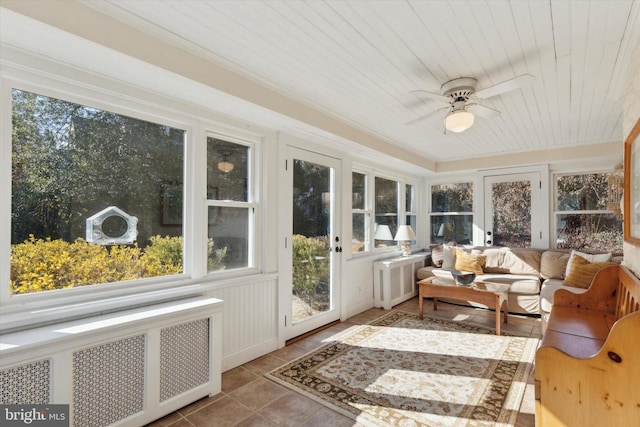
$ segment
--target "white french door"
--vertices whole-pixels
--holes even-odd
[[[531,172],[517,174],[484,176],[484,246],[533,247],[543,247],[544,237],[541,220],[542,213],[541,186],[540,172]]]
[[[284,313],[285,339],[290,339],[334,321],[340,319],[338,283],[342,246],[339,223],[338,207],[340,183],[340,161],[334,158],[293,147],[287,147],[286,162],[286,177],[290,215],[287,221],[285,242],[282,283],[287,290],[281,301],[286,301]]]

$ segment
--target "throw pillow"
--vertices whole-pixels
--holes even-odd
[[[564,279],[566,276],[568,262],[571,254],[566,252],[548,250],[542,253],[541,258],[540,276],[544,279],[552,278],[557,279]]]
[[[617,264],[610,262],[590,262],[586,259],[578,255],[572,255],[570,260],[571,268],[566,278],[563,282],[563,285],[577,287],[586,289],[590,286],[593,279],[597,272],[606,267]]]
[[[443,262],[444,254],[444,250],[443,245],[434,245],[430,247],[432,265],[439,268],[442,266]]]
[[[612,254],[611,252],[599,254],[590,254],[582,252],[576,250],[572,250],[571,255],[567,264],[565,273],[565,277],[567,277],[570,271],[571,266],[573,257],[573,255],[577,255],[582,258],[592,263],[608,262],[612,259]]]
[[[483,274],[483,266],[486,260],[486,255],[472,254],[468,253],[461,249],[457,249],[456,253],[455,270],[468,271],[478,274]]]
[[[443,257],[442,270],[452,270],[455,268],[456,256],[456,247],[452,246],[444,245],[443,248]]]

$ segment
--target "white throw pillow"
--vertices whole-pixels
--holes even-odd
[[[571,266],[571,259],[574,254],[579,256],[585,259],[591,263],[596,263],[607,262],[611,261],[612,257],[612,253],[611,252],[599,254],[591,254],[580,252],[581,251],[572,250],[571,255],[567,264],[565,272],[565,277],[567,277],[569,273]]]
[[[457,247],[453,246],[443,245],[443,258],[442,269],[451,271],[455,268],[456,256],[456,251]]]

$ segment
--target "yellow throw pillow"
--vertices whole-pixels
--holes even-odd
[[[486,261],[486,255],[472,254],[468,253],[461,249],[456,250],[455,270],[467,271],[472,272],[478,274],[483,274],[483,267]]]
[[[590,285],[596,273],[604,268],[612,265],[616,265],[616,263],[608,262],[598,262],[592,263],[579,255],[573,254],[570,261],[571,265],[567,276],[563,282],[563,285],[577,287],[587,289]]]

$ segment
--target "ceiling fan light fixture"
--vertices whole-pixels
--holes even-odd
[[[474,121],[474,115],[466,110],[462,109],[451,112],[445,119],[445,126],[446,130],[453,132],[458,133],[462,132],[468,129],[473,125]]]
[[[223,154],[223,160],[219,162],[217,166],[219,170],[220,170],[225,173],[227,173],[231,172],[234,168],[234,164],[228,160],[228,156],[227,154]]]

